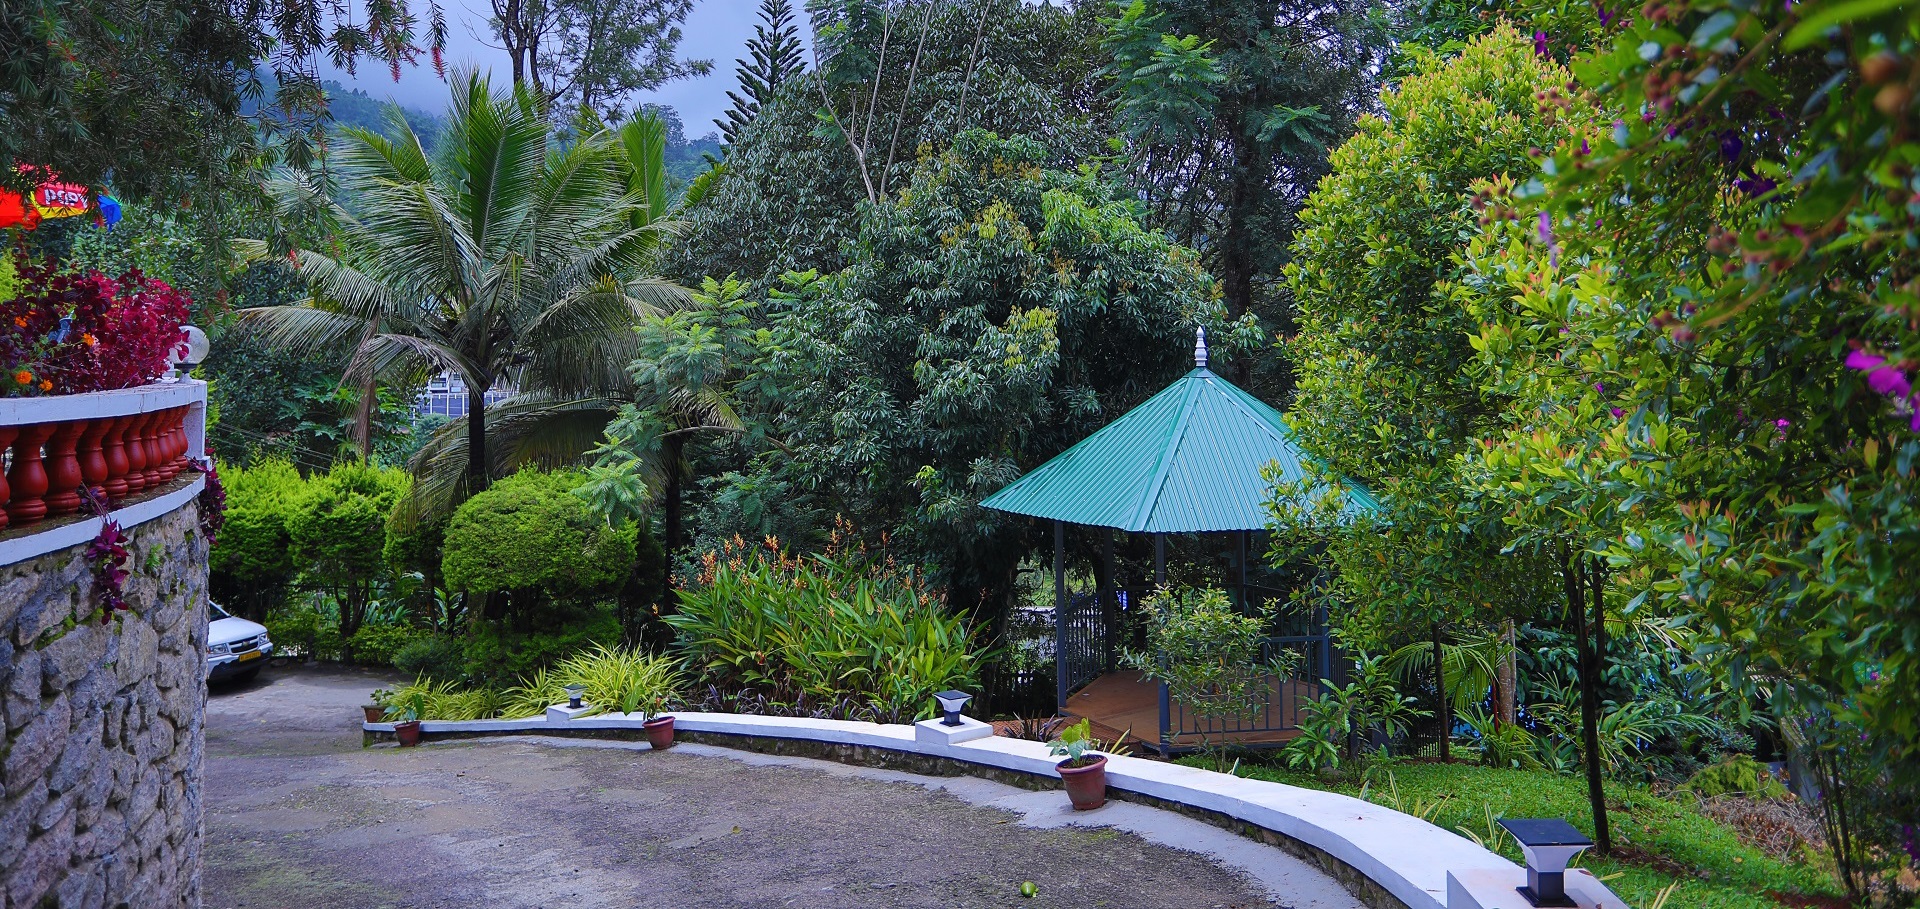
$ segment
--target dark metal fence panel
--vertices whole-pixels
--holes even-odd
[[[1244,716],[1224,717],[1203,716],[1191,706],[1171,697],[1166,686],[1161,684],[1162,742],[1182,737],[1205,738],[1284,731],[1297,728],[1303,702],[1320,696],[1322,679],[1326,677],[1329,654],[1328,636],[1310,634],[1269,637],[1262,641],[1262,661],[1270,661],[1283,653],[1295,654],[1294,670],[1283,677],[1269,674],[1263,681],[1261,702],[1257,710]]]
[[[1067,696],[1109,669],[1107,658],[1109,653],[1105,615],[1097,594],[1090,592],[1069,594],[1056,618],[1057,638],[1058,708],[1064,710]]]

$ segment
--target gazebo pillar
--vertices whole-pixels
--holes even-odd
[[[1165,585],[1165,533],[1154,533],[1154,585],[1156,589]]]
[[[1061,520],[1054,520],[1054,547],[1053,568],[1055,589],[1056,665],[1057,710],[1064,711],[1067,706],[1069,678],[1069,654],[1066,623],[1067,619],[1067,608],[1065,565],[1064,524]]]

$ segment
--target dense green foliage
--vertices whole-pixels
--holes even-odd
[[[213,598],[238,614],[257,619],[265,616],[267,607],[283,596],[296,571],[288,522],[295,505],[306,494],[306,485],[292,464],[283,460],[266,460],[244,467],[224,463],[219,469],[227,494],[226,520],[210,555],[210,590]]]
[[[301,495],[283,508],[291,556],[308,579],[334,591],[338,598],[338,631],[350,641],[361,625],[376,588],[383,576],[385,532],[388,516],[409,491],[409,475],[397,470],[370,467],[354,462],[340,462],[323,475],[315,476]]]
[[[322,3],[315,0],[230,4],[193,0],[31,0],[0,7],[0,45],[8,49],[0,67],[0,183],[16,188],[38,182],[48,168],[67,180],[99,189],[111,177],[115,192],[131,198],[198,205],[210,217],[237,197],[254,196],[258,165],[277,156],[300,168],[313,164],[314,143],[323,132],[326,100],[316,69],[321,58],[350,71],[363,62],[380,62],[398,71],[429,46],[437,66],[447,30],[438,4],[410,11],[406,2]],[[279,86],[272,116],[243,117],[243,101],[261,90],[256,66],[271,67]],[[209,220],[215,242],[227,236]]]
[[[1190,251],[1139,225],[1137,208],[1091,170],[1069,173],[1051,169],[1052,151],[1034,140],[967,132],[945,153],[924,159],[899,203],[867,209],[848,267],[831,275],[792,275],[767,303],[771,325],[763,356],[775,431],[784,441],[779,473],[890,534],[894,553],[933,565],[959,605],[971,608],[975,595],[997,610],[1010,593],[1017,563],[1036,542],[1026,525],[975,507],[986,496],[1149,396],[1189,366],[1194,327],[1207,326],[1223,359],[1231,356],[1238,327],[1226,325],[1213,285]]]
[[[1333,153],[1329,177],[1321,181],[1302,212],[1288,276],[1299,311],[1300,331],[1284,348],[1298,366],[1298,391],[1290,422],[1305,444],[1339,473],[1371,483],[1403,477],[1411,466],[1444,461],[1466,443],[1492,407],[1464,366],[1476,355],[1466,339],[1478,322],[1435,289],[1462,268],[1454,254],[1481,219],[1475,204],[1479,182],[1498,176],[1523,177],[1538,168],[1530,153],[1553,144],[1573,124],[1591,123],[1597,115],[1590,103],[1574,99],[1565,111],[1540,103],[1538,93],[1566,83],[1571,74],[1534,54],[1528,40],[1509,28],[1474,43],[1455,58],[1427,57],[1421,70],[1381,96],[1382,113],[1361,118],[1356,133]]]
[[[724,686],[750,689],[778,708],[835,712],[887,723],[934,715],[933,692],[954,688],[976,691],[986,654],[976,644],[965,620],[949,613],[921,574],[852,550],[829,556],[796,557],[781,551],[771,538],[763,544],[736,543],[704,556],[700,576],[679,593],[679,611],[665,619],[679,633],[677,644],[705,679]]]

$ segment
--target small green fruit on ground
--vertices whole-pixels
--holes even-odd
[[[1037,885],[1031,881],[1025,881],[1020,886],[1020,892],[1023,897],[1027,898],[1031,898],[1037,895],[1038,891]]]

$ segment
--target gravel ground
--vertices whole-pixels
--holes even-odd
[[[1329,878],[1284,853],[1178,815],[1124,802],[1075,815],[1060,792],[1032,792],[968,777],[934,778],[686,744],[656,755],[636,745],[527,738],[433,744],[419,749],[361,748],[357,706],[390,676],[346,670],[275,666],[253,684],[213,689],[207,716],[206,905],[211,909],[281,907],[834,907],[1065,907],[1358,909],[1359,904]],[[1017,888],[1028,879],[1039,885],[1039,896],[1022,900]]]

